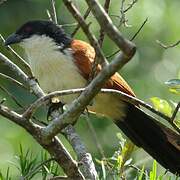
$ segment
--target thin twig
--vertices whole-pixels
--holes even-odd
[[[180,102],[179,102],[176,107],[171,118],[172,124],[179,110],[180,106]]]
[[[180,44],[180,40],[179,40],[176,42],[172,44],[168,45],[163,44],[161,41],[157,40],[156,41],[159,45],[165,49],[172,48],[178,46]]]
[[[19,107],[24,109],[24,106],[20,104],[22,103],[19,103],[19,102],[15,96],[11,94],[8,90],[0,85],[0,89],[8,95]]]
[[[95,16],[97,20],[100,25],[104,30],[109,37],[122,51],[127,57],[131,57],[135,54],[136,50],[136,46],[131,42],[128,39],[124,38],[120,31],[117,28],[113,23],[112,21],[99,2],[100,1],[94,0],[86,0],[86,1],[88,5],[92,10],[93,15]]]
[[[98,150],[99,150],[99,152],[103,159],[105,159],[105,156],[104,151],[102,147],[102,146],[99,141],[95,130],[89,118],[89,116],[86,116],[85,118],[88,126],[90,130],[93,137],[93,138]]]
[[[123,23],[125,27],[129,27],[132,26],[127,24],[128,20],[129,19],[126,19],[125,13],[126,15],[127,11],[131,9],[137,1],[138,0],[132,0],[132,1],[125,10],[125,7],[124,9],[125,1],[126,0],[122,0],[121,3],[120,13],[121,13],[120,21],[119,28]]]
[[[12,47],[8,45],[7,47],[6,47],[9,52],[14,56],[20,60],[20,61],[19,65],[23,68],[21,69],[24,69],[26,73],[30,78],[34,77],[30,67],[28,63],[15,51],[13,50],[15,49],[11,48]],[[5,41],[4,37],[0,34],[0,39],[1,39],[4,44],[5,42]]]
[[[102,27],[100,30],[99,40],[98,41],[101,48],[102,46],[105,35],[105,33]],[[111,0],[106,0],[104,4],[104,8],[107,14],[108,14],[110,3]]]
[[[64,176],[56,176],[49,179],[50,180],[70,180],[68,177]]]
[[[0,61],[11,69],[14,73],[20,77],[27,83],[29,78],[28,77],[19,67],[12,62],[4,55],[0,52]]]
[[[148,20],[148,18],[146,18],[142,24],[138,29],[136,33],[134,34],[130,40],[131,41],[133,41],[141,31],[144,26]],[[110,55],[106,57],[108,59],[114,56],[120,52],[120,50],[118,50],[114,52]]]
[[[49,20],[52,21],[53,21],[50,11],[47,9],[46,8],[46,12]]]
[[[84,19],[85,20],[89,15],[91,11],[90,8],[88,8],[85,13],[83,17]],[[74,36],[77,32],[81,26],[80,27],[79,23],[71,35],[71,37],[75,37]]]
[[[11,77],[2,73],[0,73],[0,78],[2,78],[7,80],[20,87],[26,90],[29,90],[28,87],[25,86],[25,85]]]
[[[100,60],[100,64],[106,63],[107,61],[102,51],[96,38],[91,32],[89,28],[89,26],[85,21],[85,20],[81,15],[77,8],[74,5],[71,0],[63,0],[63,1],[65,5],[73,16],[77,21],[80,25],[82,29],[87,36],[87,37],[89,40],[92,46],[95,48],[96,54],[99,58]]]
[[[131,164],[127,166],[131,168],[132,168],[138,171],[138,173],[142,172],[142,169],[140,169],[136,166],[132,164]],[[149,179],[149,176],[144,172],[143,171],[144,176],[148,179]]]
[[[139,28],[138,30],[133,36],[130,40],[133,41],[137,36],[140,32],[148,20],[148,19],[147,17]]]
[[[124,9],[124,13],[125,13],[133,7],[135,3],[137,3],[138,0],[132,0],[132,1],[126,9]]]
[[[53,19],[56,24],[58,24],[57,14],[56,11],[55,4],[55,0],[51,0],[52,9],[53,15]]]
[[[88,82],[88,83],[92,81],[92,79],[97,75],[97,71],[98,63],[99,65],[100,63],[102,67],[108,64],[108,62],[104,63],[102,63],[102,65],[99,61],[98,57],[96,56],[94,61],[92,65],[92,70],[89,77]],[[105,32],[103,28],[101,26],[100,31],[100,33],[98,42],[100,47],[102,48],[103,43],[105,35]],[[110,0],[105,0],[104,7],[105,10],[108,15],[108,13],[110,4]]]
[[[123,23],[125,27],[128,27],[130,25],[127,25],[127,21],[128,21],[125,16],[124,7],[125,0],[122,0],[121,3],[120,11],[121,15],[120,22],[118,27],[120,27]]]

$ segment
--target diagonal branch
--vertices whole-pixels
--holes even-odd
[[[55,0],[51,0],[52,9],[53,15],[53,19],[56,24],[58,24],[57,14],[56,11],[55,4]]]
[[[97,179],[98,176],[96,171],[95,166],[92,160],[92,157],[90,153],[87,153],[87,151],[84,144],[82,143],[81,139],[77,133],[75,131],[74,127],[71,125],[69,125],[65,128],[64,128],[62,132],[65,136],[72,146],[77,155],[77,156],[79,163],[80,168],[82,163],[82,165],[83,165],[81,169],[86,179]]]
[[[91,10],[92,9],[88,8],[85,13],[83,17],[84,19],[85,20],[88,16],[90,14]],[[71,35],[71,37],[75,37],[74,36],[77,32],[81,26],[80,27],[79,23]]]
[[[101,48],[104,40],[105,34],[105,33],[103,28],[101,27],[100,31],[99,40],[98,41]],[[111,0],[106,0],[104,4],[104,8],[107,14],[108,14],[110,3]]]
[[[11,82],[19,87],[24,89],[27,90],[29,89],[25,86],[25,85],[11,77],[2,73],[0,73],[0,78],[2,78]]]
[[[7,89],[0,85],[0,89],[8,95],[16,104],[18,106],[21,108],[24,108],[14,95],[10,93]]]

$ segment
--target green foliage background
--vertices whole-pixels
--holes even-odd
[[[128,23],[132,26],[128,28],[121,26],[120,29],[127,38],[131,38],[145,19],[148,17],[148,22],[135,40],[138,49],[134,58],[121,70],[121,74],[133,88],[138,97],[148,102],[150,102],[149,98],[156,96],[168,100],[178,101],[178,96],[170,93],[164,82],[170,79],[180,78],[180,58],[179,47],[177,47],[165,50],[156,43],[157,39],[167,44],[175,42],[179,40],[180,20],[179,22],[180,13],[179,9],[180,5],[180,0],[150,0],[152,1],[139,0],[127,14]],[[49,0],[8,0],[0,6],[0,33],[5,37],[16,30],[21,24],[29,20],[36,19],[47,19],[46,9],[51,10],[51,5]],[[0,118],[0,170],[5,171],[8,166],[12,166],[10,162],[16,162],[15,156],[18,152],[19,143],[23,144],[23,147],[31,148],[34,154],[38,154],[41,148],[23,129],[1,117]],[[109,157],[113,155],[114,151],[118,149],[119,145],[116,135],[120,130],[110,121],[102,117],[98,118],[92,115],[92,122],[97,132],[97,135],[103,147],[106,156]],[[85,120],[82,118],[76,125],[76,129],[81,136],[88,149],[96,158],[100,159],[101,157],[95,145]],[[26,92],[17,88],[1,79],[0,80],[0,84],[8,89],[12,94],[17,95],[19,101],[26,106],[35,99]],[[57,13],[59,22],[61,24],[74,23],[75,21],[68,12],[61,1],[62,0],[56,0]],[[148,163],[151,159],[143,150],[137,150],[134,154],[134,161],[141,166]],[[106,36],[103,46],[103,50],[106,55],[109,55],[118,49]],[[110,15],[120,15],[120,0],[111,0]],[[97,36],[100,28],[91,14],[86,21],[93,22],[90,27]],[[83,14],[86,10],[86,4],[84,0],[76,0],[74,1]],[[16,59],[12,58],[5,48],[1,44],[0,51],[17,63],[19,62]],[[15,77],[5,66],[3,66],[0,62],[0,71]],[[76,38],[88,41],[81,30],[77,33]],[[19,108],[7,97],[5,104],[17,109]],[[14,165],[11,169],[11,174],[15,177],[18,172]],[[46,114],[41,111],[37,114],[41,119],[45,118]],[[115,24],[119,25],[119,19],[114,16],[111,16]],[[66,31],[70,33],[74,30],[74,26],[66,27]],[[73,151],[62,136],[63,141],[71,152]],[[7,96],[0,90],[0,99]],[[22,50],[15,46],[13,47],[21,54],[23,54]]]

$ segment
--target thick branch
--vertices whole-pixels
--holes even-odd
[[[69,109],[58,118],[51,122],[44,130],[44,134],[48,141],[49,138],[50,139],[58,133],[69,123],[74,123],[77,119],[78,117],[85,108],[90,102],[94,96],[98,93],[106,81],[107,80],[118,70],[123,67],[123,66],[129,59],[121,53],[117,58],[108,65],[103,68],[102,70],[87,87],[84,92],[80,93],[82,94],[70,104]]]
[[[30,121],[28,121],[20,115],[17,113],[11,110],[7,107],[3,105],[0,105],[0,114],[7,118],[11,121],[14,122],[27,130],[36,140],[36,141],[50,153],[52,157],[54,157],[56,161],[60,164],[63,169],[70,179],[71,178],[75,178],[84,179],[83,176],[79,170],[77,164],[72,158],[71,156],[57,137],[54,138],[50,141],[48,143],[43,141],[43,138],[41,132],[42,127],[35,124]]]

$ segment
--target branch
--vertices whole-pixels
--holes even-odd
[[[102,46],[105,35],[104,29],[101,27],[100,32],[99,40],[98,41],[101,48]],[[104,8],[107,14],[108,14],[110,4],[110,0],[106,0],[104,4]]]
[[[58,164],[60,164],[63,169],[68,176],[68,177],[73,178],[85,179],[83,177],[83,176],[79,170],[77,165],[75,161],[73,160],[71,156],[67,151],[63,145],[59,140],[57,137],[53,138],[52,140],[48,142],[44,142],[43,139],[41,131],[42,127],[35,124],[30,121],[28,121],[21,115],[11,110],[7,107],[1,104],[0,107],[0,114],[7,118],[11,121],[14,122],[24,128],[35,138],[38,143],[50,153],[52,157],[54,157]]]
[[[0,78],[2,78],[11,82],[19,87],[24,89],[27,90],[29,89],[25,86],[25,85],[11,77],[6,75],[2,73],[0,73]]]
[[[89,116],[86,116],[86,121],[88,126],[90,130],[94,141],[96,145],[98,150],[99,150],[99,152],[102,157],[102,159],[105,159],[105,156],[104,151],[102,147],[102,146],[98,140],[98,138],[95,130],[89,118]]]
[[[135,2],[136,4],[138,0],[132,0],[132,1],[129,5],[124,11],[124,13],[125,13],[134,6]]]
[[[83,17],[84,19],[85,20],[88,16],[90,14],[91,10],[92,9],[88,8],[85,13]],[[80,27],[79,23],[71,35],[71,37],[75,37],[74,36],[77,32],[81,26]]]
[[[16,75],[22,78],[25,83],[29,82],[28,81],[28,77],[18,66],[13,63],[5,56],[0,52],[0,61],[4,64],[8,66]]]
[[[91,32],[89,29],[89,25],[85,22],[85,20],[81,15],[80,13],[74,5],[71,0],[63,0],[63,1],[65,5],[72,15],[77,21],[80,25],[82,29],[86,35],[89,40],[91,45],[95,48],[96,54],[96,55],[99,59],[100,64],[106,64],[107,62],[107,61],[100,47],[96,38]]]
[[[11,94],[7,89],[0,85],[0,89],[4,92],[14,101],[17,106],[19,106],[19,107],[24,109],[24,108],[14,95]]]
[[[92,157],[90,153],[87,153],[87,151],[79,136],[75,131],[74,127],[71,125],[70,125],[65,128],[64,128],[62,133],[63,133],[69,142],[72,146],[74,150],[77,155],[78,161],[79,161],[79,165],[83,165],[81,169],[81,170],[84,175],[86,179],[97,179],[98,176],[96,171],[95,166],[92,160]]]
[[[8,66],[14,73],[22,79],[23,79],[23,80],[25,83],[26,84],[29,86],[31,91],[29,92],[33,92],[36,96],[40,97],[45,95],[41,88],[40,88],[38,84],[34,78],[29,78],[19,67],[9,60],[6,56],[1,53],[0,54],[0,61],[4,64]]]
[[[117,58],[108,65],[104,67],[101,71],[85,89],[78,98],[73,101],[69,106],[67,111],[65,112],[59,117],[53,121],[49,123],[49,125],[45,128],[43,130],[44,137],[46,137],[46,140],[51,139],[64,128],[68,124],[74,124],[77,119],[82,112],[90,102],[94,96],[98,93],[106,81],[107,80],[118,70],[123,67],[124,64],[129,60],[127,56],[124,56],[124,54],[120,54]]]
[[[147,17],[139,28],[137,32],[135,33],[131,39],[132,42],[137,36],[140,32],[148,20],[148,19]]]
[[[158,40],[155,41],[159,44],[159,45],[165,49],[172,48],[178,46],[180,44],[180,40],[179,40],[176,42],[172,44],[168,45],[163,44],[163,43]]]
[[[142,24],[138,29],[136,33],[134,34],[130,40],[133,41],[141,31],[144,26],[148,20],[148,18],[146,18],[144,22]],[[108,59],[114,56],[120,52],[119,48],[118,50],[112,53],[111,55],[107,56],[107,60]]]
[[[86,1],[88,5],[92,10],[93,15],[95,16],[97,20],[100,25],[104,30],[113,42],[121,49],[124,54],[123,56],[126,56],[130,58],[135,54],[136,50],[136,48],[134,44],[128,40],[123,37],[122,35],[113,23],[111,19],[110,19],[108,15],[100,4],[97,0],[86,0]]]
[[[52,9],[54,22],[57,24],[58,24],[57,14],[56,11],[55,4],[55,0],[51,0]]]
[[[173,122],[177,114],[180,107],[180,102],[179,102],[176,107],[171,118],[172,123]]]
[[[50,11],[47,9],[46,8],[46,12],[49,20],[52,21],[53,21]]]
[[[171,118],[160,112],[154,109],[152,106],[137,98],[129,95],[123,92],[117,90],[111,89],[101,89],[100,93],[108,93],[112,94],[117,95],[124,101],[128,102],[134,105],[140,105],[144,107],[155,114],[167,121],[173,126],[172,123],[172,117],[174,120],[174,118],[177,113],[179,105],[177,106],[175,112],[174,110],[174,114]],[[53,92],[37,100],[32,104],[27,109],[22,116],[27,119],[31,118],[33,114],[37,109],[38,108],[47,102],[54,97],[61,96],[63,96],[73,94],[79,94],[87,90],[85,89],[87,88],[77,88],[79,89],[74,89],[58,91]],[[175,128],[179,133],[180,131],[180,130],[176,128]]]

